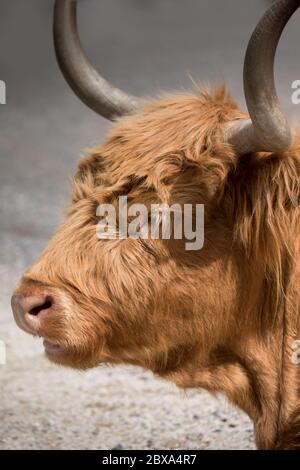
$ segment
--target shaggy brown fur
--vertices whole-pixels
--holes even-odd
[[[104,362],[133,364],[147,368],[182,387],[202,387],[214,393],[222,392],[254,420],[258,448],[286,448],[299,446],[299,366],[291,365],[291,342],[300,338],[299,317],[299,251],[300,139],[295,135],[291,150],[280,155],[254,154],[238,158],[223,140],[222,130],[225,122],[246,117],[223,89],[219,88],[213,94],[203,91],[197,96],[169,96],[150,104],[132,116],[121,119],[116,125],[104,145],[89,151],[89,155],[80,162],[73,184],[73,201],[68,210],[65,221],[37,263],[26,272],[19,287],[18,292],[48,291],[54,298],[52,315],[44,319],[42,335],[65,346],[68,353],[58,359],[49,355],[50,359],[71,367],[88,368]],[[184,251],[185,240],[98,240],[96,236],[96,208],[101,201],[117,204],[119,196],[127,194],[129,202],[150,203],[205,203],[205,244],[203,250],[196,252]]]

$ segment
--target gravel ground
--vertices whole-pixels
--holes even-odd
[[[10,295],[21,273],[37,256],[61,219],[62,209],[68,198],[67,177],[73,173],[81,149],[101,140],[109,125],[85,108],[72,94],[62,79],[55,63],[51,40],[51,20],[52,0],[1,0],[0,31],[0,79],[6,80],[8,92],[7,105],[0,108],[0,340],[5,341],[7,352],[7,364],[0,367],[0,449],[250,449],[254,448],[252,426],[248,418],[225,403],[222,397],[216,399],[201,391],[182,392],[142,370],[124,367],[100,368],[85,373],[54,367],[43,358],[41,342],[28,337],[14,326],[9,304]],[[93,62],[120,86],[131,92],[152,94],[154,90],[191,88],[189,75],[206,80],[226,80],[235,96],[242,103],[242,59],[247,37],[268,2],[260,0],[208,0],[183,2],[179,0],[88,0],[80,4],[80,23],[83,41]],[[297,116],[298,108],[290,104],[290,82],[300,78],[297,46],[299,38],[297,14],[282,42],[278,75],[279,91],[284,106],[290,117]]]
[[[207,393],[195,391],[184,394],[171,385],[155,379],[148,373],[137,369],[121,367],[111,368],[101,368],[85,373],[80,373],[51,366],[41,355],[41,346],[29,357],[12,360],[10,368],[1,379],[5,392],[1,402],[1,415],[0,448],[5,449],[195,449],[224,449],[253,448],[252,426],[246,417],[228,407],[223,400],[214,400]]]

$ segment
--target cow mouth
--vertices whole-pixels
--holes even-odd
[[[66,353],[66,349],[60,345],[56,343],[54,343],[48,340],[44,339],[43,343],[45,350],[46,353],[51,355],[60,356],[65,354]]]

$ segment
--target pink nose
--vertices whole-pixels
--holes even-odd
[[[22,329],[29,333],[34,334],[38,334],[41,327],[42,319],[50,314],[53,303],[53,299],[48,295],[43,293],[43,294],[28,295],[20,293],[17,293],[12,296],[11,303],[12,308],[15,320],[18,326]]]

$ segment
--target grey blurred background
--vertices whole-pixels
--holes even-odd
[[[0,0],[0,78],[7,84],[7,104],[0,106],[0,338],[7,345],[7,364],[0,367],[0,449],[50,448],[135,449],[217,448],[230,449],[253,448],[252,427],[248,419],[225,403],[224,399],[216,400],[204,392],[193,391],[186,394],[140,370],[126,367],[100,368],[84,373],[53,367],[43,358],[41,342],[26,336],[15,327],[10,310],[10,295],[21,273],[38,255],[62,218],[62,212],[70,194],[68,178],[73,173],[80,154],[85,147],[101,142],[110,124],[85,107],[72,93],[63,79],[56,64],[52,44],[52,20],[53,0]],[[117,0],[80,0],[79,5],[79,22],[82,41],[93,64],[116,85],[134,94],[154,96],[162,90],[193,89],[192,79],[214,84],[224,80],[235,98],[244,106],[242,87],[243,56],[249,36],[260,16],[271,2],[261,0]],[[300,78],[299,11],[291,21],[280,44],[277,63],[277,86],[283,106],[291,121],[298,117],[299,108],[291,103],[291,82]]]

